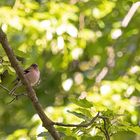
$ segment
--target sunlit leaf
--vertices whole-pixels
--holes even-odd
[[[76,116],[85,120],[89,120],[89,118],[85,115],[84,114],[73,111],[69,111],[68,109],[68,112]]]
[[[7,68],[9,74],[14,75],[15,73],[15,69],[14,71],[13,67],[9,66]]]
[[[20,57],[24,57],[22,58],[27,57],[29,57],[29,54],[28,53],[24,53],[24,52],[19,50],[15,50],[15,54]]]
[[[75,110],[82,112],[82,113],[90,118],[92,117],[91,112],[92,111],[85,108],[78,108]]]
[[[62,139],[64,140],[77,140],[75,137],[71,136],[67,136]]]
[[[85,99],[70,99],[73,103],[79,106],[87,108],[90,108],[94,105],[92,103]]]
[[[84,136],[80,139],[83,140],[92,140],[90,139],[95,140],[103,140],[103,137],[97,136],[92,136],[94,137],[86,136],[88,137]]]
[[[130,128],[128,128],[129,130],[139,135],[140,135],[140,127],[138,126],[130,126]]]

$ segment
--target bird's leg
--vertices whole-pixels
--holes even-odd
[[[19,82],[12,88],[14,89],[10,90],[9,94],[12,95],[14,95],[14,93],[18,87],[22,86],[22,84],[23,83]]]
[[[19,97],[23,96],[27,96],[27,94],[25,93],[21,93],[23,94],[14,94],[14,98],[9,102],[6,104],[9,104],[13,102],[14,101],[19,99]]]

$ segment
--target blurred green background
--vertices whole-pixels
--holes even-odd
[[[67,123],[79,123],[83,119],[70,113],[67,110],[79,112],[89,117],[94,116],[99,110],[109,114],[110,119],[114,114],[123,114],[115,123],[110,122],[110,129],[109,131],[112,135],[111,140],[140,140],[140,130],[139,126],[140,120],[140,54],[140,10],[138,10],[126,28],[121,28],[121,22],[134,2],[135,0],[84,0],[0,0],[0,24],[3,30],[7,35],[10,44],[21,65],[26,68],[33,63],[37,63],[41,72],[41,83],[35,88],[37,95],[47,114],[52,120]],[[47,136],[39,137],[37,135],[46,130],[42,127],[41,123],[30,101],[25,96],[9,104],[7,103],[13,99],[5,90],[0,87],[0,140],[44,140]],[[105,136],[93,127],[87,131],[81,129],[79,130],[67,128],[59,127],[57,128],[67,136],[63,139],[70,140],[100,140]],[[12,88],[12,81],[16,75],[8,60],[2,47],[0,46],[0,83],[9,89]],[[86,103],[77,104],[84,98],[93,105],[91,107],[87,107]],[[20,93],[24,89],[20,89],[16,92]],[[47,139],[51,140],[48,135]],[[114,121],[116,117],[112,119]]]

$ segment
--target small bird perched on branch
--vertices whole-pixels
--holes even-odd
[[[39,82],[40,78],[40,72],[38,68],[38,65],[36,64],[32,64],[30,67],[24,70],[24,74],[27,79],[31,85],[32,86],[34,86]],[[22,84],[19,78],[17,77],[15,81],[14,79],[15,84],[14,88],[9,92],[9,94],[13,94],[16,89],[22,85]]]

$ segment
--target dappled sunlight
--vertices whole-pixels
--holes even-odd
[[[66,31],[69,35],[73,37],[77,37],[77,33],[78,33],[77,29],[72,25],[68,25],[67,27],[66,25]]]
[[[46,131],[44,127],[43,128],[41,123],[40,125],[37,126],[36,133],[39,134],[42,132],[45,132]]]
[[[11,26],[19,30],[23,30],[21,29],[23,28],[21,22],[20,24],[20,20],[18,16],[16,16],[12,18],[11,19],[9,23],[10,25]]]
[[[122,57],[123,56],[123,52],[122,51],[118,51],[120,52],[117,52],[117,57]]]
[[[76,107],[76,105],[70,104],[66,107],[48,107],[45,109],[46,114],[47,113],[50,118],[52,118],[53,121],[62,122],[64,122],[69,123],[69,122],[73,123],[77,123],[81,121],[82,120],[68,112],[69,111],[73,111]],[[50,111],[51,108],[51,112]],[[53,108],[53,111],[52,109]]]
[[[135,91],[135,87],[133,86],[129,86],[126,91],[125,95],[126,97],[130,97],[133,93]]]
[[[39,116],[36,114],[35,113],[32,117],[31,121],[36,122],[34,121],[39,121],[40,123]]]
[[[98,19],[103,17],[110,13],[114,7],[115,5],[115,3],[110,1],[104,0],[103,2],[102,0],[102,4],[101,2],[98,7],[94,8],[93,7],[92,13],[94,17]]]
[[[111,88],[110,85],[103,85],[100,87],[100,91],[101,95],[105,96],[109,94],[111,92]]]
[[[69,91],[73,84],[73,80],[69,78],[70,79],[65,80],[62,84],[62,86],[65,91]]]
[[[83,99],[87,97],[87,92],[83,91],[78,98],[79,99]]]
[[[47,31],[46,34],[46,39],[50,41],[53,37],[53,35],[52,31]]]
[[[20,129],[16,131],[13,133],[13,134],[8,136],[7,139],[8,140],[12,140],[16,139],[21,140],[29,140],[28,136],[27,131],[26,129]]]
[[[46,108],[46,111],[50,114],[54,113],[54,109],[51,105],[50,107]]]
[[[22,44],[22,46],[21,44],[18,50],[23,52],[26,53],[28,49],[28,46],[26,44]]]
[[[127,132],[131,130],[133,139],[140,134],[139,124],[140,120],[140,115],[139,111],[140,105],[140,58],[139,54],[140,50],[139,43],[140,45],[139,10],[135,15],[130,22],[130,17],[126,16],[124,20],[125,15],[129,10],[134,1],[122,1],[116,0],[112,1],[106,0],[101,1],[85,0],[72,0],[68,1],[60,0],[44,0],[28,1],[22,0],[10,1],[0,0],[0,23],[2,30],[6,33],[9,44],[13,50],[15,55],[21,67],[26,68],[33,63],[37,63],[41,73],[40,82],[37,86],[33,87],[36,92],[40,103],[43,107],[46,114],[50,119],[56,122],[60,122],[66,124],[83,124],[88,123],[99,111],[101,116],[107,120],[107,130],[112,140],[116,140],[115,134],[120,136],[116,139],[122,139],[126,140],[130,138]],[[25,97],[18,98],[10,104],[6,104],[14,97],[8,95],[7,91],[3,88],[12,89],[13,84],[12,82],[17,76],[9,60],[2,47],[0,47],[0,83],[1,99],[0,104],[1,108],[0,117],[0,138],[8,140],[27,140],[31,139],[44,140],[51,137],[46,134],[42,136],[38,137],[40,133],[47,131],[42,125],[40,118],[36,113],[29,99]],[[68,128],[53,125],[57,130],[65,134],[64,140],[74,140],[105,139],[105,135],[102,130],[105,130],[104,120],[99,117],[94,123],[86,127]],[[19,94],[25,91],[23,86],[23,89],[19,89],[14,93]],[[126,132],[125,136],[119,135],[120,131]]]
[[[67,33],[71,36],[73,37],[77,37],[78,31],[76,28],[77,27],[72,26],[74,25],[68,24],[62,24],[61,26],[57,27],[56,32],[58,35],[61,35],[66,32]]]
[[[75,48],[76,49],[73,49],[72,53],[72,57],[75,61],[76,60],[83,54],[83,49],[81,48]]]
[[[57,27],[56,31],[57,35],[61,35],[66,32],[67,25],[65,24],[60,25],[59,27]]]
[[[44,30],[48,30],[46,29],[50,28],[51,24],[51,21],[49,20],[44,20],[40,22],[40,27],[44,29]]]
[[[96,33],[88,29],[84,29],[80,31],[79,32],[78,37],[83,38],[88,41],[88,40],[91,41],[89,40],[96,41],[98,36],[102,34],[99,33],[98,35],[98,31],[96,36]]]
[[[75,83],[78,85],[80,85],[83,81],[84,78],[83,77],[82,73],[78,72],[76,74],[75,72],[74,79]]]
[[[64,46],[64,40],[62,36],[60,36],[57,38],[57,42],[58,50],[63,50]]]
[[[112,29],[111,35],[112,39],[116,39],[122,35],[122,33],[121,29],[114,29],[113,31]]]
[[[90,132],[91,135],[94,136],[97,134],[97,129],[93,128]]]
[[[8,28],[7,24],[2,24],[2,29],[5,33],[7,30],[7,26]]]
[[[116,94],[112,95],[112,100],[115,102],[117,102],[121,100],[121,96],[119,94]]]
[[[130,69],[130,73],[133,74],[134,74],[140,71],[140,67],[138,66],[132,66]]]
[[[132,122],[135,123],[136,123],[138,119],[136,113],[134,116],[134,113],[131,117]]]

